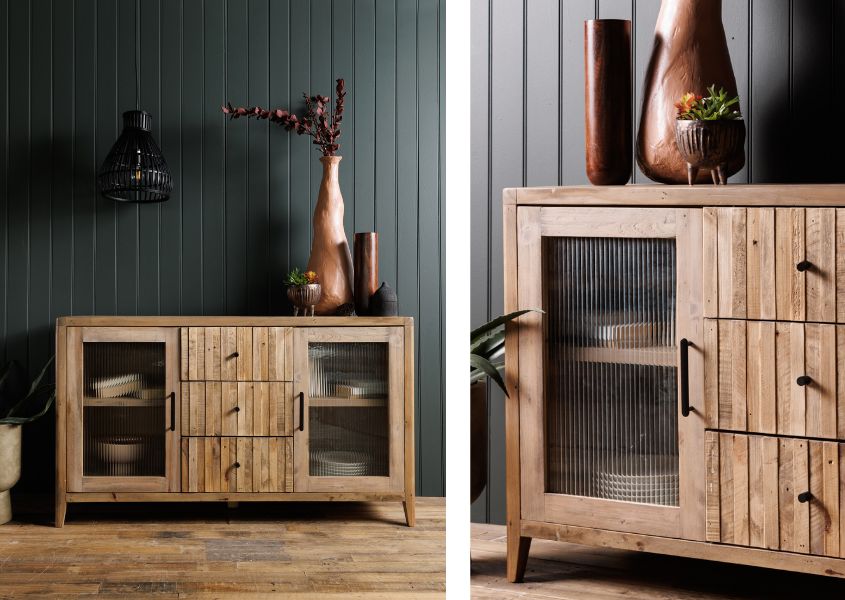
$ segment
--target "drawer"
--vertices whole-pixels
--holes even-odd
[[[715,542],[834,557],[845,557],[845,468],[845,444],[831,442],[712,432],[708,431],[705,438],[706,450],[706,540]]]
[[[181,329],[181,379],[195,381],[291,381],[293,368],[292,359],[292,329],[287,327],[187,327]]]
[[[182,439],[181,454],[182,465],[181,472],[182,492],[293,492],[293,450],[291,437],[265,437],[261,438],[239,437],[194,437]]]
[[[706,207],[703,215],[704,259],[704,316],[711,317],[834,322],[845,323],[845,209],[821,208],[714,208]]]
[[[705,319],[705,362],[704,385],[706,421],[709,428],[727,430],[845,440],[845,325],[783,322]]]
[[[181,388],[181,432],[183,436],[292,436],[293,411],[292,384],[288,382],[207,382],[183,382]]]

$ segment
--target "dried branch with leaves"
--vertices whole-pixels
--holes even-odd
[[[265,119],[283,126],[286,131],[294,131],[299,135],[305,134],[314,138],[313,144],[319,146],[323,156],[335,156],[339,148],[337,141],[341,134],[340,127],[344,110],[344,103],[346,94],[344,78],[336,79],[336,97],[334,110],[331,109],[330,97],[318,95],[309,96],[303,93],[307,113],[300,119],[294,114],[284,109],[267,110],[258,106],[254,107],[233,107],[229,102],[221,110],[233,120],[241,117]]]

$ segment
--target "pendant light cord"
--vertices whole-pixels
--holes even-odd
[[[136,82],[136,110],[140,110],[140,0],[136,0],[135,4],[136,6],[136,17],[135,60]]]

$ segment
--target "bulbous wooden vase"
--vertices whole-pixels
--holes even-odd
[[[307,269],[317,273],[322,288],[319,302],[314,309],[316,315],[333,315],[340,306],[353,301],[352,284],[352,259],[344,227],[344,204],[339,185],[339,164],[342,157],[338,156],[320,157],[323,168],[323,174],[313,218],[313,235],[311,251]]]
[[[675,139],[676,103],[684,93],[691,92],[704,95],[708,86],[715,84],[717,88],[723,87],[731,97],[737,95],[737,85],[732,67],[722,20],[722,0],[663,0],[656,25],[654,45],[643,88],[643,103],[637,142],[637,161],[643,173],[652,180],[663,183],[687,184],[688,168],[676,145]],[[726,166],[726,176],[734,175],[745,163],[744,147]],[[707,171],[697,173],[697,182],[706,182],[711,177]]]

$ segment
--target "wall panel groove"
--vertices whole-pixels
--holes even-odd
[[[380,275],[398,291],[401,313],[416,318],[417,387],[418,493],[437,496],[444,492],[442,353],[442,63],[442,0],[140,0],[140,106],[153,115],[154,134],[175,179],[170,201],[154,206],[119,205],[96,194],[95,173],[122,128],[121,112],[135,108],[135,0],[0,0],[0,347],[0,360],[17,359],[35,372],[53,351],[53,319],[62,314],[290,314],[282,281],[289,267],[305,268],[311,245],[311,218],[321,176],[320,156],[309,139],[257,121],[228,122],[219,110],[223,102],[302,109],[301,92],[334,95],[335,78],[345,76],[349,93],[341,143],[341,184],[346,206],[345,223],[350,244],[355,230],[376,229],[380,235]],[[52,418],[27,426],[22,489],[45,490],[52,486]]]
[[[504,187],[583,184],[587,181],[584,168],[583,20],[595,17],[632,19],[632,34],[634,123],[639,121],[642,85],[654,40],[654,27],[662,0],[472,0],[472,70],[471,77],[473,113],[471,141],[473,222],[487,225],[472,230],[472,325],[477,326],[502,312],[502,267],[501,194]],[[814,122],[813,115],[827,115],[825,99],[841,97],[845,84],[845,3],[840,0],[727,0],[723,3],[723,20],[748,130],[746,167],[733,178],[732,182],[845,182],[845,172],[839,164],[844,153],[837,145],[845,132],[845,120],[827,118],[823,127]],[[489,392],[490,460],[487,490],[473,507],[473,520],[504,523],[504,431],[502,398],[498,390]],[[633,182],[648,182],[635,166]]]

